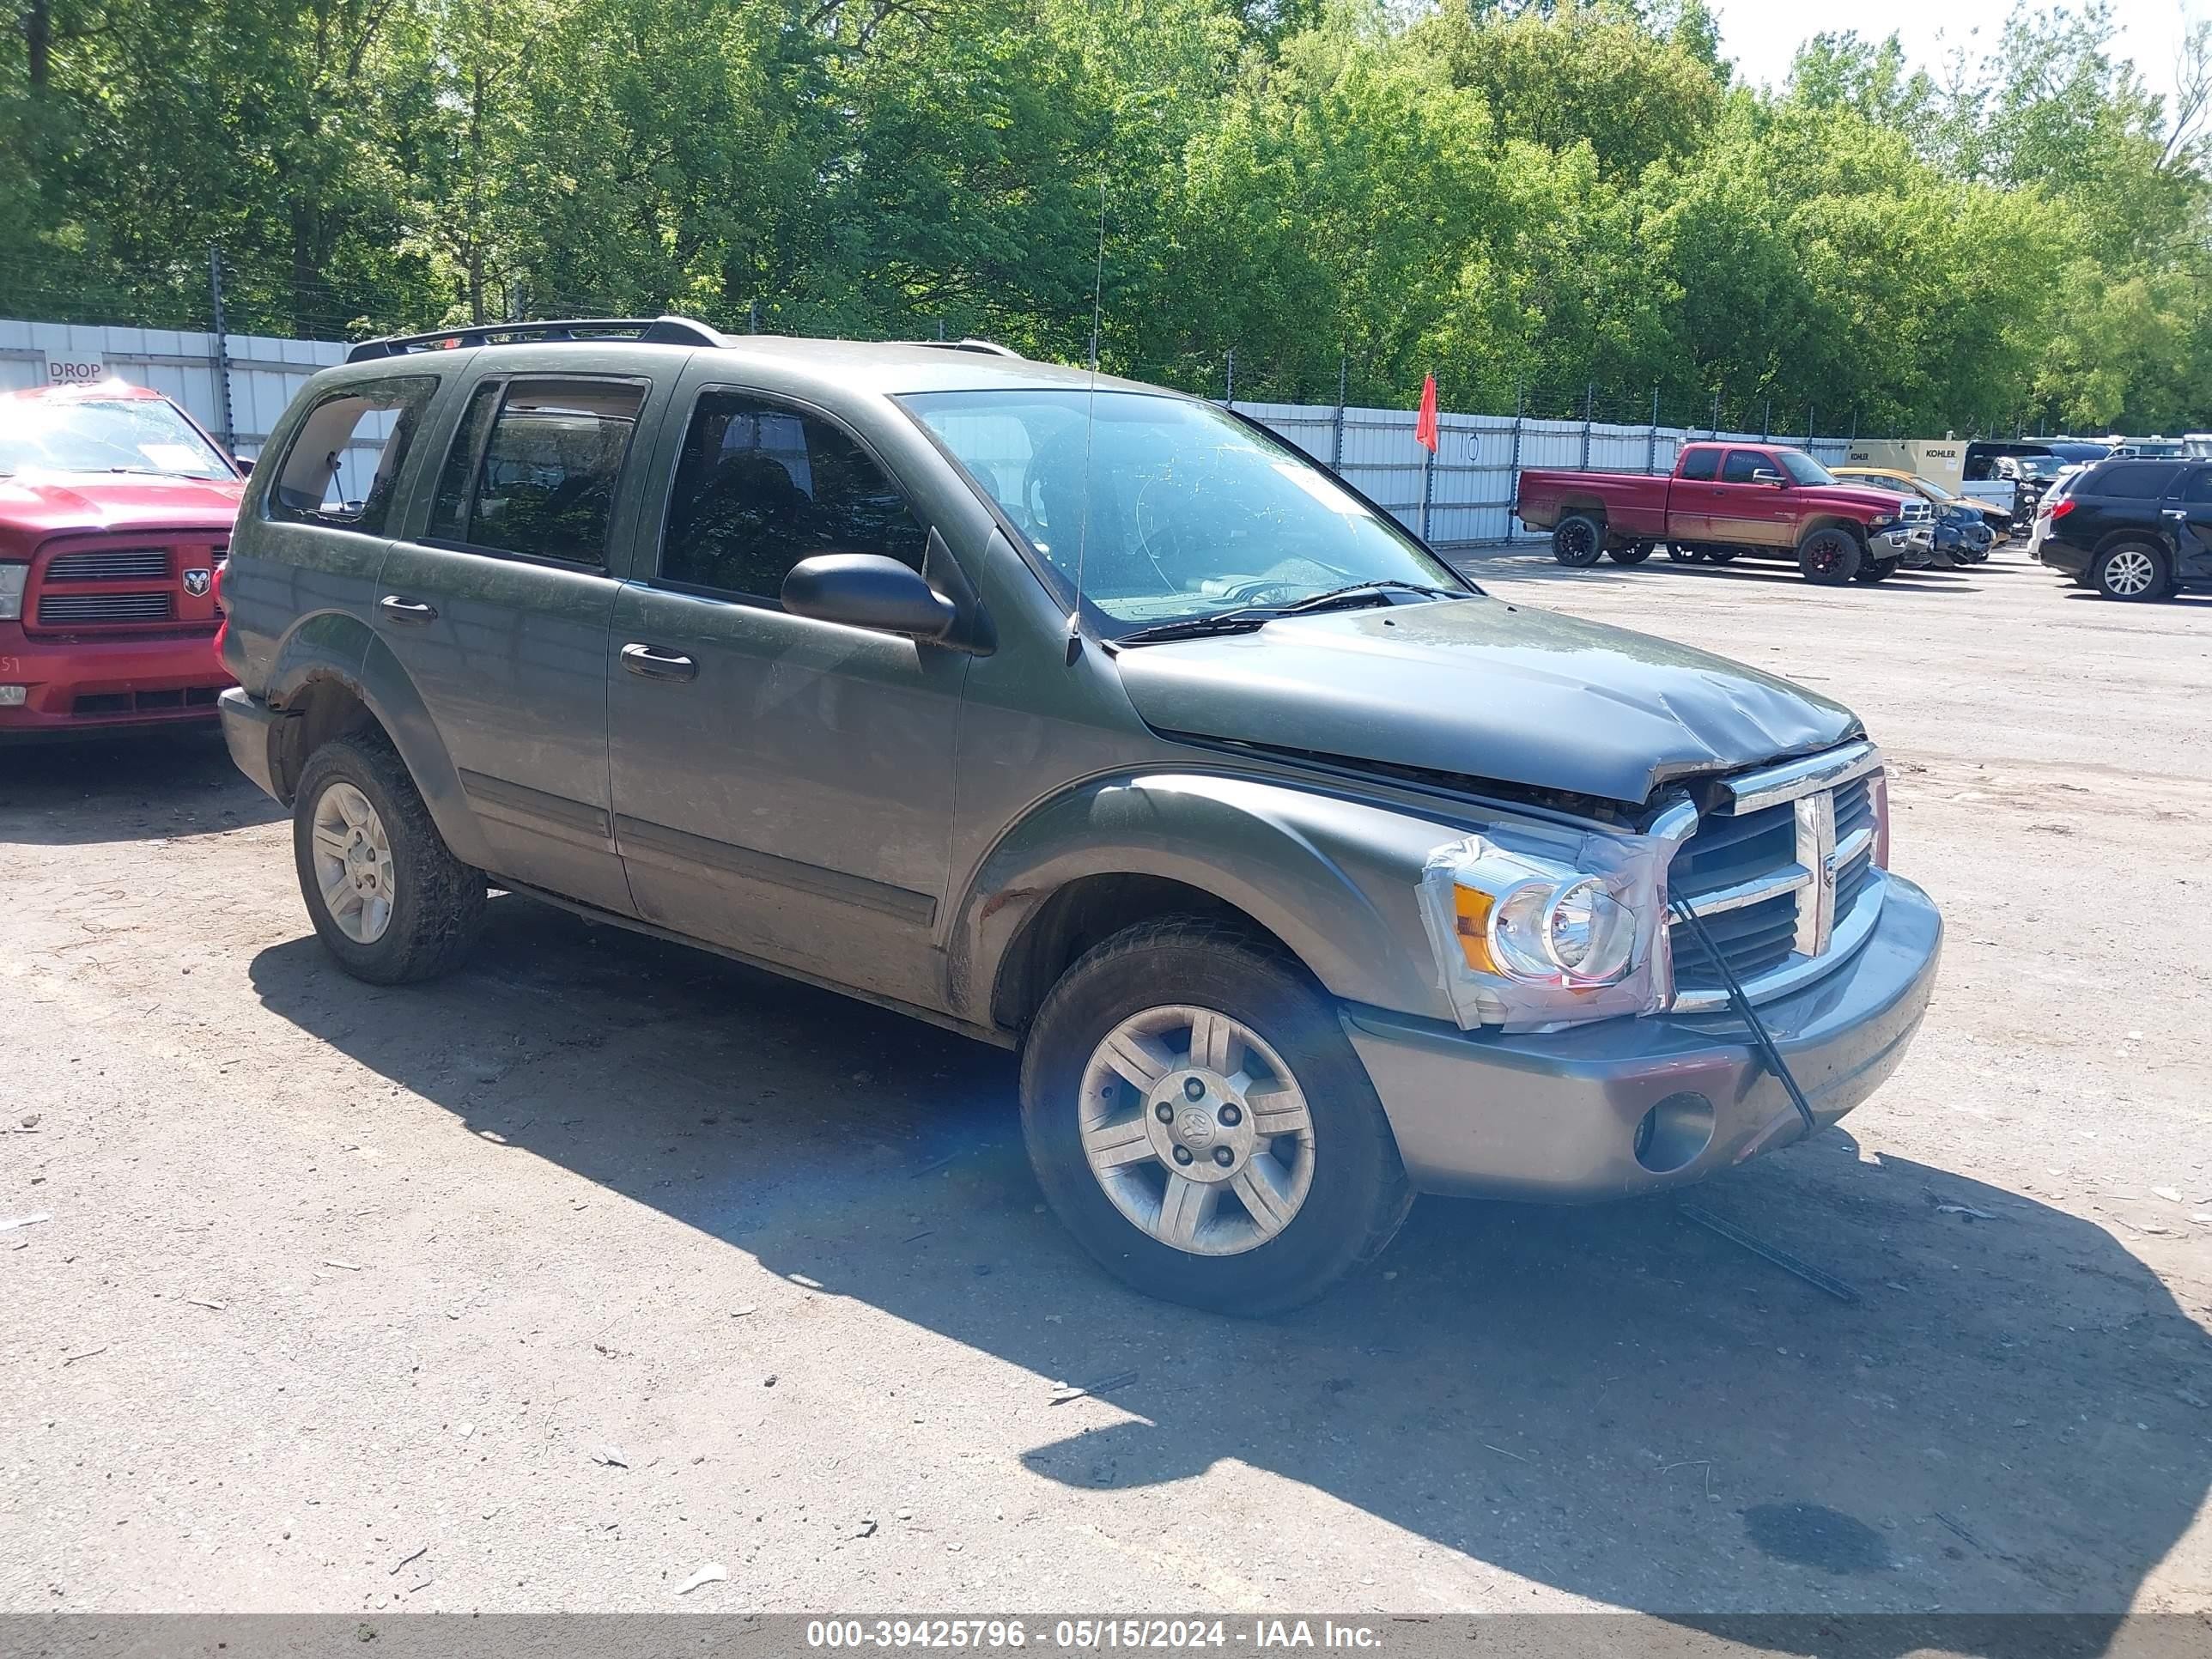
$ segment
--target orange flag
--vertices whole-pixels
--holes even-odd
[[[1436,453],[1438,447],[1438,416],[1437,385],[1433,374],[1425,377],[1415,432],[1416,441]]]

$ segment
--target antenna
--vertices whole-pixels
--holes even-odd
[[[1098,227],[1094,279],[1094,315],[1091,338],[1082,507],[1080,517],[1073,604],[1067,618],[1066,665],[1073,668],[1081,650],[1080,613],[1092,483],[1091,468],[1103,307],[1103,270],[1106,228],[1107,185],[1103,167],[1098,179],[1099,197]]]

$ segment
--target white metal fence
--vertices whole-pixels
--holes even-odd
[[[93,379],[101,371],[170,396],[210,430],[228,437],[235,453],[255,458],[283,408],[308,377],[323,367],[344,360],[345,343],[227,334],[219,356],[215,336],[207,332],[0,320],[0,392],[46,385],[58,379]]]
[[[1426,539],[1441,544],[1501,541],[1527,535],[1510,516],[1519,471],[1523,466],[1642,471],[1669,469],[1682,443],[1707,436],[1759,441],[1758,434],[1452,413],[1439,416],[1439,447],[1434,457],[1414,439],[1415,410],[1237,402],[1234,406],[1338,470],[1358,489]],[[210,333],[0,320],[0,390],[46,384],[57,375],[80,377],[97,368],[172,396],[211,431],[228,434],[237,454],[256,457],[283,407],[313,371],[344,359],[345,344],[245,335],[224,336],[222,353]],[[1825,465],[1843,463],[1847,440],[1774,434],[1776,441],[1802,444]]]
[[[1826,465],[1844,463],[1848,440],[1687,428],[1521,418],[1515,416],[1440,414],[1436,456],[1415,440],[1416,411],[1238,402],[1235,410],[1264,423],[1322,462],[1332,463],[1352,485],[1426,539],[1440,544],[1501,541],[1539,534],[1523,530],[1510,516],[1521,468],[1561,468],[1638,472],[1670,470],[1683,443],[1711,438],[1799,444]]]

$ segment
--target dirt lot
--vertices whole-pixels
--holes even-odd
[[[1018,1147],[1008,1057],[833,997],[503,897],[472,968],[431,988],[377,992],[335,972],[305,925],[283,823],[208,741],[0,754],[0,1219],[49,1213],[0,1239],[0,1609],[733,1608],[945,1610],[2079,1610],[2212,1607],[2212,599],[2138,607],[2097,602],[2019,561],[1831,593],[1775,568],[1565,570],[1522,552],[1470,561],[1507,599],[1650,629],[1796,676],[1857,707],[1894,761],[1895,864],[1936,894],[1951,927],[1938,996],[1906,1066],[1846,1127],[1708,1185],[1698,1201],[1856,1285],[1849,1306],[1650,1203],[1575,1212],[1428,1200],[1370,1275],[1312,1311],[1255,1325],[1149,1304],[1101,1279],[1043,1212]],[[709,1559],[730,1574],[678,1602],[675,1588]],[[1056,1405],[1059,1381],[1111,1384]]]

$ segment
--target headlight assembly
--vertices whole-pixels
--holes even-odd
[[[1662,935],[1663,872],[1675,844],[1662,836],[1590,834],[1515,824],[1446,844],[1430,854],[1419,884],[1422,915],[1448,998],[1462,1028],[1490,1024],[1522,1030],[1650,1011],[1664,1000],[1668,981]]]

